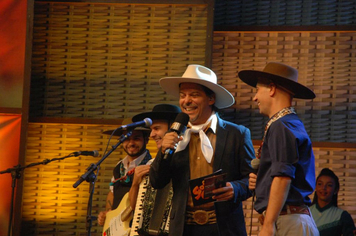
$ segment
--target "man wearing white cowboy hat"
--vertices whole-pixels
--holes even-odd
[[[208,236],[213,235],[246,235],[244,218],[241,201],[250,197],[251,193],[248,188],[248,175],[252,170],[250,163],[254,156],[254,152],[249,129],[243,126],[234,124],[221,119],[215,111],[230,106],[234,103],[234,97],[224,88],[217,84],[217,78],[213,71],[203,66],[197,65],[189,65],[182,77],[169,77],[160,79],[160,85],[166,92],[179,98],[179,104],[182,111],[189,115],[188,127],[183,136],[179,137],[175,132],[170,132],[165,135],[162,142],[162,146],[151,166],[149,174],[152,186],[156,188],[162,188],[172,180],[174,192],[170,217],[170,235]],[[226,174],[226,186],[218,188],[213,191],[213,201],[197,206],[193,204],[192,194],[189,188],[189,180],[194,179],[211,174],[220,169]],[[166,149],[175,150],[174,154],[165,158]]]
[[[308,207],[312,203],[308,196],[313,193],[315,186],[315,163],[311,141],[302,122],[298,117],[292,106],[292,98],[311,99],[315,98],[315,93],[298,82],[298,73],[296,69],[282,63],[270,62],[265,67],[263,71],[246,70],[239,72],[240,80],[258,89],[253,99],[258,105],[260,113],[269,117],[265,130],[261,146],[256,156],[260,161],[257,176],[251,172],[249,178],[249,187],[256,192],[255,210],[261,214],[262,228],[258,236],[273,235],[286,235],[290,236],[311,235],[320,235]]]

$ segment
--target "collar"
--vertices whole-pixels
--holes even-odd
[[[215,111],[212,115],[212,119],[211,122],[210,127],[214,134],[216,133],[217,125],[217,114],[216,116]]]
[[[122,161],[123,165],[127,172],[128,171],[129,171],[139,165],[146,155],[147,154],[147,150],[145,150],[145,152],[140,155],[140,156],[136,158],[132,161],[129,164],[128,156],[125,157]]]
[[[326,211],[328,209],[334,206],[331,201],[330,203],[323,207],[320,207],[318,203],[316,203],[316,209],[320,212]]]
[[[217,116],[215,112],[213,111],[212,115],[210,116],[204,124],[196,125],[192,125],[189,121],[188,127],[193,129],[200,130],[198,129],[203,129],[205,133],[209,128],[210,128],[214,134],[216,133],[217,125]]]

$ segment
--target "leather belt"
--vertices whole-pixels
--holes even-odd
[[[282,210],[280,213],[280,215],[295,214],[305,214],[310,215],[309,207],[305,205],[299,205],[301,206],[293,205],[286,205]]]
[[[207,211],[203,210],[189,211],[187,209],[186,214],[186,218],[185,223],[189,225],[198,225],[215,224],[216,222],[216,215],[215,210],[211,210]]]
[[[306,214],[310,216],[311,216],[311,214],[308,206],[304,205],[296,206],[298,205],[286,205],[282,210],[280,213],[280,215],[295,214]],[[261,215],[259,215],[258,219],[261,225],[263,225],[264,220],[266,212],[265,210]]]

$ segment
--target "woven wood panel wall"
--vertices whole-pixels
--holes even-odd
[[[59,124],[34,123],[29,126],[26,164],[38,162],[48,159],[62,157],[74,151],[83,150],[99,150],[100,157],[89,157],[83,156],[73,157],[60,161],[55,161],[48,164],[28,168],[24,173],[23,220],[22,231],[29,235],[86,235],[85,221],[88,198],[89,183],[84,182],[76,189],[71,186],[86,172],[86,168],[92,163],[96,163],[103,154],[108,142],[108,135],[102,135],[103,131],[115,128],[114,126],[102,125]],[[356,154],[355,149],[344,149],[314,148],[316,160],[316,174],[324,167],[332,168],[339,176],[341,185],[339,197],[339,203],[342,208],[348,211],[356,221],[356,208],[354,204],[356,200]],[[116,151],[111,154],[101,165],[100,172],[96,186],[93,201],[93,216],[105,208],[105,202],[113,167],[125,155],[120,146]],[[251,198],[244,203],[246,226],[250,227],[251,203]],[[253,235],[255,235],[259,226],[256,212],[253,214]],[[155,142],[150,141],[148,147],[152,155],[156,154]],[[95,222],[92,231],[94,235],[100,235],[101,229]],[[114,145],[118,140],[111,140],[110,145]]]
[[[316,94],[315,100],[306,100],[296,99],[294,103],[298,114],[304,122],[305,126],[313,141],[352,142],[356,144],[356,32],[215,32],[213,46],[213,64],[212,69],[217,73],[222,85],[232,92],[236,99],[235,105],[230,109],[225,111],[225,118],[244,125],[250,128],[253,139],[261,139],[263,132],[262,126],[265,120],[259,113],[257,106],[252,99],[255,93],[255,89],[243,83],[237,76],[238,71],[249,69],[262,70],[267,62],[274,61],[285,63],[299,69],[299,82],[313,89]]]
[[[78,117],[111,119],[116,118],[130,117],[143,110],[150,110],[155,104],[172,101],[176,102],[174,98],[166,96],[158,84],[159,78],[167,76],[181,76],[188,64],[205,64],[207,56],[208,14],[208,4],[196,4],[188,4],[102,4],[72,3],[53,3],[35,2],[31,90],[30,117]]]
[[[341,1],[319,0],[309,0],[305,1],[299,0],[280,1],[272,0],[256,0],[252,1],[236,0],[231,0],[227,1],[217,0],[215,8],[216,9],[215,14],[214,25],[255,26],[291,26],[324,25],[356,25],[356,1]]]

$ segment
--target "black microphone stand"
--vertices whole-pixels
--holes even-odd
[[[35,166],[38,165],[45,165],[53,161],[66,159],[67,158],[75,156],[77,156],[73,153],[63,157],[58,158],[54,158],[50,160],[48,159],[46,159],[40,162],[32,163],[29,164],[25,166],[18,165],[3,171],[0,171],[0,174],[11,173],[12,181],[12,190],[11,201],[10,212],[8,230],[8,236],[12,235],[11,234],[11,230],[13,218],[14,196],[17,179],[19,179],[21,176],[21,171],[29,167]]]
[[[87,211],[87,216],[86,220],[88,231],[88,236],[92,235],[91,234],[92,222],[98,217],[92,216],[92,200],[94,192],[95,187],[95,183],[97,179],[97,175],[93,172],[96,170],[100,171],[99,170],[100,168],[100,164],[115,150],[116,150],[118,146],[124,142],[127,138],[131,136],[132,132],[133,131],[130,131],[125,134],[121,135],[120,139],[119,137],[119,142],[112,146],[112,149],[107,152],[96,164],[91,163],[87,169],[86,173],[81,176],[73,185],[73,188],[76,188],[85,180],[90,183],[89,190],[89,195]]]

